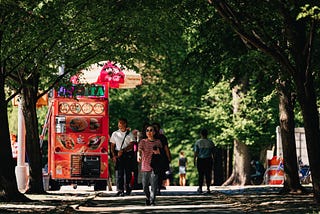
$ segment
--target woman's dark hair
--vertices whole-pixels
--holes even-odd
[[[141,131],[142,135],[142,139],[143,139],[147,138],[146,134],[146,130],[149,125],[150,127],[150,124],[148,123],[144,123],[144,124],[142,128],[142,133]]]

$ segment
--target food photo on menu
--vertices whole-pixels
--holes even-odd
[[[88,126],[88,123],[85,118],[75,117],[76,118],[72,118],[69,123],[69,126],[73,132],[81,132],[85,130]]]

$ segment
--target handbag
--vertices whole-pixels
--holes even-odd
[[[115,169],[118,169],[121,159],[121,158],[123,154],[122,152],[120,153],[121,150],[124,143],[125,139],[129,133],[129,130],[127,130],[125,135],[123,139],[121,144],[120,149],[119,151],[115,150],[115,155],[117,156],[115,165]]]

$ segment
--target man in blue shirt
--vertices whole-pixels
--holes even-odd
[[[212,178],[213,164],[213,160],[214,150],[215,146],[211,140],[207,139],[208,133],[207,129],[201,129],[200,134],[201,138],[197,140],[195,144],[194,145],[194,165],[197,166],[198,174],[198,183],[199,187],[197,191],[202,194],[202,187],[204,179],[204,175],[206,179],[207,190],[207,193],[210,193],[210,187]]]

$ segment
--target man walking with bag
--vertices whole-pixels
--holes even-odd
[[[132,133],[128,130],[127,121],[125,118],[120,118],[118,121],[118,130],[112,133],[110,140],[111,144],[112,159],[115,164],[115,169],[117,172],[117,189],[118,191],[116,195],[119,196],[124,196],[124,190],[126,190],[126,195],[130,195],[132,188],[130,187],[130,183],[132,175],[132,166],[134,155],[133,149],[134,137]]]

